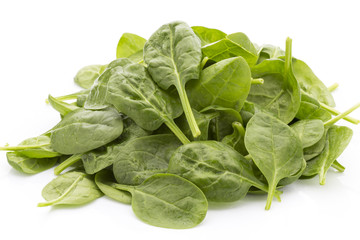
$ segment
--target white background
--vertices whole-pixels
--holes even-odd
[[[359,91],[360,83],[359,69],[360,43],[359,25],[360,15],[355,1],[236,1],[198,1],[194,0],[164,1],[40,1],[0,0],[0,145],[9,144],[14,145],[26,138],[39,135],[57,123],[59,115],[43,102],[49,93],[56,96],[80,90],[73,83],[73,78],[79,68],[91,64],[106,64],[115,58],[117,42],[123,32],[131,32],[147,38],[162,24],[175,20],[184,20],[190,25],[200,25],[220,29],[227,33],[241,31],[246,33],[252,41],[259,44],[268,43],[284,47],[286,36],[293,38],[293,55],[307,62],[327,86],[337,82],[341,85],[334,94],[338,109],[342,111],[360,101]],[[141,239],[214,239],[230,237],[234,239],[336,239],[359,239],[360,197],[360,144],[360,133],[359,126],[350,125],[342,121],[343,125],[350,126],[354,131],[353,140],[338,160],[346,166],[346,171],[341,174],[331,169],[328,174],[326,186],[319,186],[317,178],[300,181],[285,188],[281,203],[274,201],[270,211],[264,211],[266,196],[250,196],[241,201],[222,206],[211,205],[206,218],[199,226],[188,230],[172,230],[149,226],[137,219],[128,205],[121,204],[104,197],[80,208],[36,208],[37,203],[42,201],[41,190],[54,176],[51,170],[31,176],[18,173],[8,165],[4,152],[0,152],[0,239]],[[360,119],[360,110],[351,115]]]

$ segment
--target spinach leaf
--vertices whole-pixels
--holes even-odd
[[[221,141],[221,142],[230,146],[244,156],[248,154],[248,153],[245,146],[244,139],[245,134],[245,130],[241,123],[239,122],[233,122],[232,125],[233,129],[233,133],[224,137]]]
[[[58,157],[48,158],[30,158],[26,156],[16,152],[8,152],[6,155],[9,164],[15,169],[20,172],[26,173],[29,174],[35,174],[46,170],[54,166],[58,160]]]
[[[64,102],[61,101],[55,98],[50,95],[48,96],[48,100],[51,106],[63,116],[64,116],[73,111],[79,108],[78,106]]]
[[[111,105],[106,101],[106,97],[108,93],[108,83],[115,72],[124,71],[124,69],[126,70],[129,66],[133,64],[134,63],[130,60],[126,58],[121,58],[111,62],[101,76],[95,81],[85,102],[84,107],[84,108],[94,110],[103,109],[108,107]]]
[[[324,125],[322,121],[320,120],[312,119],[309,119],[305,120],[301,120],[289,126],[297,133],[297,134],[302,144],[302,147],[305,148],[309,147],[315,144],[321,139],[324,134]]]
[[[113,165],[113,169],[114,175],[118,183],[129,185],[139,185],[147,178],[157,173],[165,173],[168,167],[168,163],[172,154],[182,143],[172,134],[162,134],[160,135],[154,135],[137,138],[127,143],[117,155],[116,160]]]
[[[152,80],[145,67],[139,64],[133,63],[127,67],[129,68],[116,72],[112,75],[108,85],[106,100],[109,103],[114,105],[118,111],[123,113],[133,119],[137,125],[147,130],[155,130],[165,123],[182,142],[185,143],[190,142],[173,121],[174,118],[179,117],[182,113],[182,108],[177,98],[175,98],[157,86]]]
[[[91,88],[91,87],[95,81],[103,72],[106,69],[107,65],[88,65],[90,66],[86,66],[80,69],[74,78],[74,82],[79,86],[85,89],[87,89]]]
[[[129,33],[124,33],[121,37],[119,41],[117,46],[116,57],[119,58],[128,58],[135,62],[139,62],[143,60],[143,48],[146,41],[147,40],[135,34]]]
[[[56,205],[76,205],[85,204],[90,202],[102,196],[102,192],[98,189],[95,183],[90,176],[82,172],[68,172],[56,178],[49,183],[45,186],[42,192],[43,198],[48,202],[40,203],[37,206],[42,207]]]
[[[266,113],[256,113],[250,120],[247,125],[247,129],[245,133],[245,145],[253,160],[256,165],[265,177],[269,185],[269,190],[268,197],[265,209],[270,209],[271,204],[274,192],[280,180],[289,177],[296,175],[302,167],[304,162],[301,143],[300,139],[294,131],[287,125],[278,119]]]
[[[191,27],[194,32],[199,38],[201,41],[201,46],[204,46],[209,44],[220,40],[226,37],[226,35],[225,33],[221,31],[216,29],[208,28],[200,26],[195,26]]]
[[[319,101],[333,107],[335,106],[335,103],[330,91],[327,88],[317,77],[313,72],[309,66],[301,60],[293,58],[292,63],[293,61],[293,71],[296,79],[299,83],[301,89]]]
[[[170,174],[156,174],[147,179],[140,186],[130,186],[115,184],[113,186],[121,190],[129,191],[132,195],[132,208],[137,217],[143,221],[151,225],[166,228],[183,229],[195,227],[197,225],[205,218],[207,210],[208,204],[205,196],[198,187],[192,183],[176,175]]]
[[[319,119],[325,122],[331,119],[331,114],[320,106],[320,104],[318,101],[307,94],[303,92],[301,94],[301,99],[300,106],[297,113],[296,114],[296,118],[299,119]]]
[[[349,143],[352,137],[353,132],[350,128],[343,126],[337,126],[333,125],[335,126],[331,126],[327,132],[325,147],[320,155],[311,160],[307,162],[307,166],[303,174],[303,175],[308,177],[313,176],[319,174],[320,184],[323,185],[325,184],[326,174],[328,170],[335,161],[341,154]]]
[[[115,110],[110,108],[97,111],[87,110],[81,108],[69,113],[51,130],[51,147],[56,151],[63,154],[73,154],[86,152],[104,145],[112,141],[121,135],[123,128],[122,116]]]
[[[202,47],[202,51],[205,56],[217,62],[229,58],[235,57],[239,57],[239,56],[243,57],[250,66],[254,66],[257,61],[258,56],[257,55],[257,51],[255,47],[244,33],[239,32],[237,33],[231,34],[220,40],[211,44],[206,45]]]
[[[259,64],[265,60],[270,59],[275,59],[285,55],[285,51],[284,51],[279,47],[267,44],[262,46],[261,45],[258,56],[257,64]]]
[[[113,184],[117,182],[116,181],[113,175],[112,171],[105,169],[96,174],[95,177],[95,182],[98,188],[107,196],[119,202],[127,204],[131,204],[131,195],[129,192],[117,189],[113,187]]]
[[[238,122],[242,123],[242,118],[239,112],[231,108],[226,108],[218,106],[210,106],[201,110],[201,113],[217,113],[220,115],[211,121],[210,128],[210,137],[215,140],[220,141],[226,136],[232,133],[233,132],[232,123],[234,122]]]
[[[209,201],[220,202],[229,202],[238,200],[244,197],[247,193],[250,187],[254,186],[267,192],[267,185],[257,179],[254,174],[249,161],[236,151],[227,145],[220,142],[212,141],[197,141],[179,147],[173,154],[169,163],[168,172],[178,175],[187,179],[197,185],[204,193]]]
[[[185,85],[190,79],[198,80],[200,73],[200,66],[202,55],[200,41],[191,28],[186,23],[177,21],[162,26],[149,38],[144,47],[144,61],[148,66],[148,70],[153,79],[161,88],[167,90],[170,86],[174,85],[177,90],[184,112],[189,124],[193,136],[196,137],[200,135],[200,131],[194,118],[188,98],[185,89]]]
[[[277,59],[271,60],[266,60],[252,68],[252,74],[253,78],[264,78],[264,84],[260,85],[252,85],[250,91],[247,101],[257,104],[263,109],[282,120],[283,122],[288,123],[295,117],[300,105],[300,90],[299,85],[292,72],[291,61],[292,56],[291,49],[291,39],[288,38],[286,42],[286,55],[285,62]]]
[[[200,80],[191,82],[188,85],[188,94],[191,105],[197,110],[201,110],[206,107],[214,105],[228,108],[232,108],[238,111],[242,108],[243,104],[247,97],[250,90],[251,82],[251,72],[249,67],[245,60],[241,57],[236,57],[223,60],[217,63],[212,65],[201,72]]]
[[[29,138],[21,142],[19,145],[15,146],[8,146],[0,147],[0,150],[7,151],[16,151],[16,152],[29,158],[51,158],[56,157],[61,155],[60,153],[55,151],[50,145],[50,138],[48,134],[44,134],[37,137]]]

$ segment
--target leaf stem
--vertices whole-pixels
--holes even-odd
[[[208,57],[203,57],[205,58],[201,61],[200,68],[202,70],[206,64],[209,59]]]
[[[0,150],[7,151],[13,151],[22,150],[38,148],[45,147],[45,146],[49,146],[51,144],[42,144],[40,145],[26,145],[10,146],[0,147]]]
[[[275,193],[277,183],[276,185],[274,181],[273,180],[271,184],[269,184],[269,188],[267,200],[265,208],[265,210],[269,210],[271,206],[272,201]]]
[[[76,186],[77,184],[84,176],[79,176],[70,186],[64,193],[57,198],[53,200],[47,202],[41,203],[40,203],[36,206],[41,207],[50,206],[60,201],[66,197]]]
[[[360,107],[360,103],[355,104],[353,107],[352,107],[344,112],[333,118],[324,123],[324,126],[329,126],[334,124],[341,119],[345,118],[346,116],[355,110]]]
[[[77,162],[81,159],[82,154],[74,154],[59,165],[54,169],[54,174],[57,175],[61,174],[65,169]]]
[[[201,133],[201,132],[197,124],[190,105],[185,89],[185,86],[182,86],[177,88],[181,103],[187,120],[193,136],[194,138],[198,137]]]
[[[181,130],[175,123],[173,120],[168,120],[164,122],[171,131],[177,136],[180,141],[184,144],[190,143],[189,139],[187,138]]]
[[[326,110],[333,115],[336,115],[334,116],[341,114],[341,112],[323,103],[319,102],[321,107]],[[351,123],[355,124],[359,124],[360,122],[360,120],[353,118],[349,116],[345,116],[343,119]]]
[[[340,172],[344,172],[345,168],[344,166],[340,164],[336,159],[333,164],[331,166],[336,169],[336,170]]]
[[[332,92],[338,88],[339,84],[338,83],[334,83],[334,84],[328,87],[328,89],[331,93]]]
[[[292,69],[291,70],[292,62],[292,39],[288,37],[287,37],[286,41],[285,58],[285,76],[289,76],[288,75]]]
[[[254,80],[252,77],[251,82],[251,84],[264,84],[264,79],[260,78],[255,78]]]

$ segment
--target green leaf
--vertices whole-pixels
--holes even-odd
[[[200,40],[186,23],[178,21],[163,25],[149,38],[144,47],[144,61],[148,66],[148,70],[154,80],[161,88],[167,90],[170,86],[174,85],[178,92],[183,109],[194,137],[200,136],[200,131],[197,125],[194,117],[191,108],[185,89],[185,84],[190,80],[198,81],[200,73],[200,65],[202,57],[201,50]]]
[[[353,132],[350,128],[343,126],[331,126],[327,132],[325,147],[324,148],[320,155],[311,160],[307,162],[307,166],[302,176],[313,176],[319,174],[320,182],[321,186],[325,184],[326,174],[328,170],[338,157],[340,156],[347,146],[352,138]]]
[[[64,116],[73,111],[79,108],[79,107],[69,103],[63,102],[55,98],[50,95],[48,96],[48,100],[51,106],[63,116]]]
[[[221,31],[216,29],[208,28],[200,26],[195,26],[191,27],[196,35],[198,36],[201,42],[201,46],[205,46],[206,45],[220,40],[226,37],[226,35],[225,33]]]
[[[56,178],[49,183],[45,186],[42,192],[43,197],[47,202],[37,204],[40,207],[50,206],[57,205],[79,205],[88,203],[102,196],[102,192],[98,189],[95,183],[90,176],[82,172],[68,172]]]
[[[189,83],[187,92],[188,92],[190,103],[197,110],[201,110],[209,106],[215,105],[234,109],[238,111],[242,108],[243,104],[247,97],[250,90],[251,82],[251,74],[249,66],[242,57],[237,57],[235,58],[226,59],[212,65],[201,72],[200,80]]]
[[[79,86],[85,89],[87,89],[91,88],[91,87],[95,81],[103,72],[106,69],[107,65],[90,65],[84,67],[79,70],[74,78],[74,82]]]
[[[146,180],[139,186],[129,186],[117,184],[113,184],[115,188],[131,192],[132,196],[132,208],[137,217],[143,221],[151,225],[166,228],[181,229],[192,228],[202,222],[206,215],[208,204],[205,196],[198,187],[192,183],[176,175],[170,174],[156,174]]]
[[[118,183],[129,185],[136,185],[140,184],[149,177],[157,173],[165,173],[168,167],[168,163],[172,154],[182,143],[172,134],[161,134],[159,135],[154,135],[137,138],[127,143],[117,155],[113,167],[114,175]]]
[[[124,33],[121,37],[119,41],[117,46],[116,57],[119,58],[128,58],[135,62],[139,62],[142,61],[143,57],[142,58],[143,52],[143,48],[146,41],[147,40],[135,34],[129,33]]]
[[[267,192],[267,186],[262,182],[256,178],[249,161],[245,159],[242,155],[227,145],[220,142],[212,141],[197,141],[179,147],[173,154],[170,160],[168,171],[170,173],[176,174],[187,179],[197,185],[204,193],[209,201],[222,202],[229,202],[238,200],[245,197],[250,187],[254,186]]]
[[[80,108],[66,115],[51,131],[51,147],[56,151],[63,154],[73,154],[86,152],[104,145],[112,141],[121,135],[123,128],[123,123],[121,115],[114,109],[110,108],[97,111],[88,110]]]
[[[274,193],[279,182],[282,179],[296,175],[302,167],[304,162],[301,143],[299,138],[295,132],[287,125],[278,119],[268,114],[262,113],[256,113],[250,120],[247,125],[247,130],[245,134],[245,145],[254,162],[265,177],[269,185],[269,189],[268,198],[266,206],[267,211],[270,208]]]
[[[303,148],[309,147],[315,144],[321,139],[324,134],[324,124],[321,120],[311,119],[307,119],[305,120],[301,120],[289,126],[297,133],[300,140]]]
[[[9,164],[15,169],[20,172],[26,173],[29,174],[35,174],[46,170],[52,167],[57,163],[58,157],[48,158],[30,158],[16,152],[8,152],[6,155]]]
[[[259,64],[265,60],[270,59],[276,59],[282,56],[285,56],[285,51],[284,51],[279,47],[271,45],[266,44],[266,45],[261,46],[259,52],[258,56],[259,55],[258,59],[257,64]]]
[[[131,195],[129,192],[117,189],[113,187],[113,184],[116,183],[115,179],[112,172],[109,170],[104,169],[96,174],[95,177],[95,182],[98,188],[107,196],[119,202],[127,204],[131,204]]]
[[[175,98],[157,86],[152,80],[145,67],[139,64],[133,63],[127,68],[112,74],[111,79],[108,83],[106,101],[116,107],[119,112],[123,113],[133,119],[138,126],[150,131],[155,130],[165,123],[183,143],[190,142],[176,125],[173,120],[174,118],[179,117],[182,113],[182,108],[177,98]]]
[[[307,94],[305,93],[301,93],[301,99],[300,106],[297,113],[296,114],[296,118],[299,119],[319,119],[325,122],[331,119],[331,114],[327,111],[322,108],[321,107],[318,101]]]
[[[211,44],[206,45],[202,47],[202,51],[204,55],[213,60],[217,62],[229,58],[242,56],[251,67],[256,64],[258,58],[256,49],[247,36],[243,33],[238,32],[240,33],[236,33],[228,35],[225,38]]]

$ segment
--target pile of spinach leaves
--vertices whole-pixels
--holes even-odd
[[[266,209],[270,209],[274,197],[279,200],[284,186],[292,183],[299,179],[319,176],[320,184],[325,184],[326,174],[331,167],[342,173],[345,169],[337,160],[351,140],[352,131],[349,127],[335,125],[341,118],[357,125],[360,121],[348,116],[359,104],[342,113],[335,109],[335,102],[331,93],[337,85],[327,88],[304,61],[292,57],[292,40],[287,38],[285,50],[271,45],[257,46],[242,32],[227,34],[219,30],[198,26],[190,27],[184,22],[177,21],[163,25],[147,40],[137,35],[129,33],[123,34],[117,46],[115,60],[107,64],[85,66],[76,74],[74,81],[84,90],[59,97],[48,96],[47,102],[60,113],[61,119],[53,128],[39,136],[27,139],[16,146],[5,146],[0,149],[6,151],[9,164],[17,170],[27,174],[35,174],[56,166],[54,172],[59,176],[46,185],[42,192],[45,201],[37,206],[75,205],[88,203],[104,195],[124,204],[131,204],[135,215],[148,224],[168,228],[191,228],[202,222],[208,210],[208,201],[219,202],[237,201],[252,193],[267,193]]]

